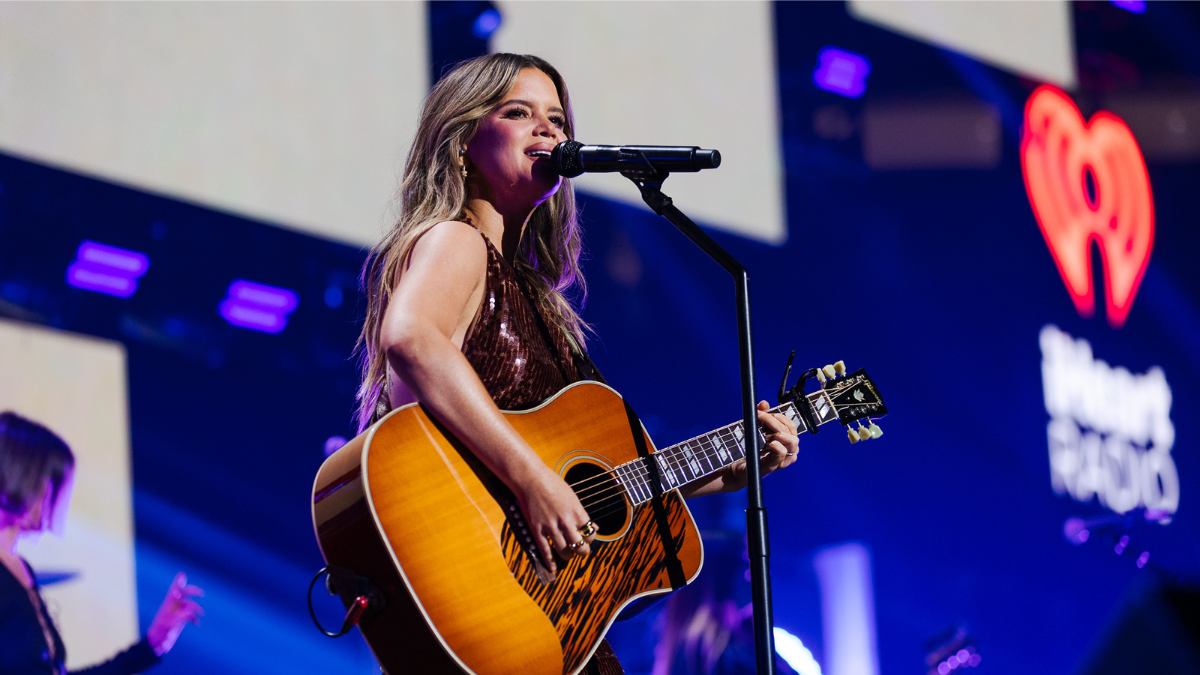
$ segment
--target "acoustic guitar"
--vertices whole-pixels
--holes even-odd
[[[358,580],[359,589],[341,579],[337,590],[352,613],[366,609],[357,625],[385,672],[492,675],[574,675],[580,672],[621,610],[687,584],[700,572],[704,555],[697,527],[677,489],[745,457],[742,423],[732,424],[657,451],[629,405],[611,387],[587,380],[566,387],[535,409],[504,414],[544,461],[571,485],[599,529],[590,554],[559,562],[554,576],[542,560],[513,494],[417,403],[397,409],[326,459],[314,481],[312,509],[316,535],[327,565]],[[847,375],[840,362],[828,367],[821,389],[775,408],[807,431],[834,420],[845,424],[852,442],[882,435],[873,420],[887,412],[873,382],[862,369]]]

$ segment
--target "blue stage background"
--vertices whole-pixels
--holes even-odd
[[[767,480],[776,621],[823,659],[819,594],[811,556],[823,546],[859,540],[871,550],[881,672],[923,672],[926,641],[956,622],[967,625],[983,658],[982,672],[1062,673],[1079,668],[1135,578],[1160,570],[1193,580],[1200,571],[1200,530],[1192,491],[1200,488],[1194,384],[1200,383],[1200,275],[1196,270],[1199,164],[1150,165],[1157,218],[1154,252],[1125,327],[1077,315],[1034,219],[1022,180],[1018,151],[1022,107],[1034,84],[960,56],[851,20],[841,3],[779,3],[776,12],[789,239],[778,248],[718,233],[712,235],[750,269],[759,397],[771,400],[790,350],[804,368],[844,359],[850,368],[867,367],[891,409],[880,440],[850,446],[838,428],[804,439],[796,466]],[[140,612],[144,629],[176,569],[206,589],[204,626],[188,630],[157,673],[371,672],[374,663],[359,637],[326,640],[310,625],[303,592],[321,562],[309,520],[308,495],[328,437],[350,437],[356,370],[350,357],[364,306],[355,282],[365,251],[13,157],[0,155],[0,315],[121,341],[128,347]],[[591,354],[612,385],[630,399],[660,446],[681,440],[739,417],[733,289],[726,275],[665,222],[647,212],[583,195],[590,292],[584,316],[598,331]],[[1102,507],[1057,496],[1051,491],[1038,333],[1047,323],[1090,341],[1098,358],[1138,373],[1160,365],[1172,389],[1181,503],[1169,526],[1138,522],[1129,530],[1130,550],[1119,557],[1104,540],[1073,547],[1062,536],[1064,519],[1104,514]],[[879,93],[966,91],[997,106],[1002,115],[1003,156],[996,169],[874,172],[865,167],[857,140],[820,140],[809,125],[813,109],[826,104],[861,105],[813,87],[817,49],[830,44],[870,56],[875,65],[866,98]],[[1118,37],[1127,53],[1144,55],[1147,67],[1200,78],[1200,25],[1192,9],[1158,2]],[[145,252],[153,262],[136,295],[124,300],[69,288],[62,276],[84,238]],[[295,289],[302,299],[285,331],[270,336],[228,326],[215,309],[236,277]],[[722,592],[743,603],[749,599],[739,558],[744,493],[694,501],[692,508],[715,549],[705,573],[730,580]],[[433,67],[486,50],[486,40],[460,40],[484,3],[430,4]],[[611,640],[630,673],[650,672],[658,611],[653,610],[613,628]],[[1075,8],[1082,47],[1104,39],[1088,13],[1111,9]],[[1132,558],[1150,550],[1151,565],[1139,570]]]

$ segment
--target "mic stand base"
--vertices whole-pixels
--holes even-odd
[[[672,199],[661,192],[661,186],[669,173],[654,170],[648,163],[645,169],[621,172],[638,187],[645,202],[656,214],[665,218],[734,277],[736,289],[744,438],[749,441],[746,448],[747,482],[747,536],[751,578],[756,660],[758,675],[775,675],[774,645],[769,563],[770,552],[766,510],[763,504],[761,467],[758,460],[761,456],[762,438],[758,431],[752,351],[748,276],[745,268],[674,205]]]

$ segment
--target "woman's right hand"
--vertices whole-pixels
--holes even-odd
[[[201,607],[193,598],[203,596],[203,591],[196,586],[188,585],[186,575],[181,570],[175,577],[147,632],[147,638],[156,655],[161,657],[172,648],[184,627],[189,622],[199,625],[199,619],[204,613]]]
[[[537,541],[543,560],[547,562],[551,572],[556,571],[555,554],[566,561],[576,555],[587,555],[590,551],[590,544],[595,538],[595,532],[584,538],[583,534],[591,520],[576,494],[556,472],[544,465],[518,487],[517,497],[527,522]]]

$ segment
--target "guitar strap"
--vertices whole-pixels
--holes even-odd
[[[650,487],[652,494],[650,501],[660,540],[663,548],[669,581],[673,591],[683,587],[686,583],[681,563],[676,551],[667,516],[663,492],[659,465],[650,455],[640,421],[627,400],[622,398],[639,456],[644,459],[650,476]]]

